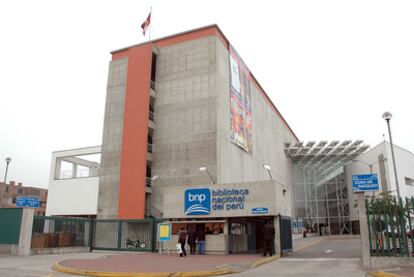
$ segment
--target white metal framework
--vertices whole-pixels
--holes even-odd
[[[349,162],[355,159],[370,147],[364,144],[362,140],[350,141],[352,140],[346,140],[342,142],[338,141],[321,141],[318,143],[311,141],[307,143],[300,142],[291,144],[286,142],[285,147],[285,152],[292,159],[294,166],[294,179],[295,205],[296,215],[305,219],[306,225],[321,234],[337,234],[350,233],[350,226],[349,205],[346,175],[343,168]]]

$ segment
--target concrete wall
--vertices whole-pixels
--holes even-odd
[[[158,175],[163,181],[158,180],[153,185],[152,204],[164,212],[168,210],[162,205],[162,187],[187,184],[200,185],[212,184],[206,172],[199,172],[199,166],[206,166],[217,183],[251,182],[269,180],[268,172],[263,168],[263,163],[272,166],[271,172],[275,180],[286,187],[290,198],[289,216],[293,210],[292,167],[290,159],[284,154],[284,142],[294,142],[296,139],[273,109],[268,101],[255,85],[251,83],[253,124],[253,153],[249,154],[234,144],[230,139],[230,114],[229,51],[219,38],[212,36],[160,48],[157,65],[155,113],[156,127],[154,133],[154,161],[152,167],[152,175]]]
[[[352,175],[363,174],[369,174],[370,170],[368,164],[372,164],[373,173],[378,174],[380,185],[380,189],[382,192],[382,185],[385,181],[380,178],[385,175],[388,191],[393,191],[392,195],[396,195],[396,189],[393,165],[392,160],[390,144],[387,142],[383,142],[372,148],[357,159],[366,163],[358,162],[352,162],[346,166],[346,170],[348,185],[349,201],[351,220],[357,220],[358,218],[357,210],[355,206],[356,197],[352,190]],[[414,196],[414,187],[405,185],[405,176],[414,180],[414,154],[400,147],[394,145],[395,156],[397,168],[397,174],[399,181],[399,185],[401,197],[410,197]],[[385,167],[383,171],[380,170],[380,165],[379,156],[382,155],[386,159],[384,162]],[[365,195],[374,195],[370,192],[366,192]]]
[[[222,210],[213,210],[214,201],[211,201],[211,211],[209,215],[196,216],[184,214],[184,194],[186,189],[193,188],[202,188],[207,186],[199,185],[171,186],[165,189],[164,194],[164,217],[169,218],[193,218],[197,217],[206,218],[234,217],[249,216],[258,216],[252,213],[252,208],[264,207],[268,209],[269,213],[263,214],[265,216],[282,214],[284,215],[291,216],[292,211],[290,208],[290,194],[283,195],[283,189],[287,188],[273,181],[265,181],[263,182],[233,183],[231,184],[217,184],[209,188],[212,189],[249,189],[249,194],[245,196],[244,206],[243,209],[235,209],[227,210],[226,208]]]
[[[160,48],[157,60],[155,115],[155,128],[153,140],[154,150],[154,161],[152,165],[152,175],[159,175],[164,182],[158,180],[153,184],[152,203],[158,209],[163,211],[161,186],[165,183],[169,186],[188,184],[208,184],[210,181],[206,173],[198,171],[200,166],[207,166],[211,173],[215,175],[217,162],[216,155],[216,81],[215,77],[216,65],[216,38],[212,36]]]
[[[285,155],[284,148],[284,143],[297,141],[293,135],[284,124],[282,120],[275,112],[268,101],[260,91],[254,80],[250,81],[250,85],[252,108],[253,150],[251,154],[246,152],[231,141],[230,136],[230,86],[229,51],[217,38],[216,42],[217,52],[217,101],[218,105],[217,110],[217,158],[218,168],[217,177],[218,183],[247,182],[269,180],[268,172],[263,168],[263,164],[270,165],[273,178],[279,183],[286,186],[289,192],[293,192],[292,164],[290,159]],[[290,198],[291,210],[293,210],[293,198]],[[288,194],[293,197],[293,193]]]
[[[56,179],[57,164],[57,160],[62,157],[66,157],[101,153],[101,146],[92,147],[69,150],[53,152],[49,181],[47,206],[46,211],[46,216],[55,215],[97,215],[97,203],[98,195],[99,177],[87,177],[68,179]]]
[[[123,123],[124,110],[125,102],[124,104],[126,85],[128,58],[112,61],[109,67],[105,113],[102,144],[101,171],[99,181],[99,188],[97,218],[118,218],[118,201],[120,177],[120,165],[122,141]]]

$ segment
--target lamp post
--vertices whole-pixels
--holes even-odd
[[[270,171],[271,169],[271,167],[269,165],[265,164],[262,166],[267,170],[271,180],[273,181],[273,179]]]
[[[153,182],[158,179],[164,186],[168,186],[167,185],[162,178],[161,178],[157,175],[155,175],[151,178]]]
[[[210,179],[213,183],[214,184],[215,184],[215,180],[214,179],[208,170],[208,168],[206,167],[201,167],[199,168],[200,172],[205,172],[203,171],[207,172],[208,175]]]
[[[397,194],[398,199],[399,203],[401,201],[400,197],[400,193],[398,180],[396,166],[394,152],[393,144],[392,139],[390,124],[390,119],[392,118],[392,114],[389,112],[385,112],[382,116],[383,119],[386,120],[388,128],[389,135],[391,147],[391,151],[393,163],[394,172],[396,184]]]
[[[4,179],[4,189],[3,186],[0,190],[0,205],[3,201],[3,199],[4,191],[7,185],[6,184],[7,179],[7,175],[9,164],[12,160],[10,157],[8,157],[5,159],[6,165],[6,167]]]

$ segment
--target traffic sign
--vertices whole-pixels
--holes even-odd
[[[354,192],[363,191],[378,191],[379,189],[378,175],[376,174],[363,174],[361,175],[352,175],[352,188]]]
[[[38,208],[40,208],[40,201],[39,197],[35,196],[19,196],[17,197],[16,198],[16,206],[19,207]]]

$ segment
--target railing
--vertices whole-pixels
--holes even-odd
[[[149,119],[153,121],[154,121],[154,112],[150,111],[149,112]]]
[[[414,212],[414,197],[398,201],[395,197],[389,196],[383,196],[385,198],[366,200],[366,208],[371,256],[406,257],[410,257],[414,256],[413,250],[414,248],[414,232],[413,228]]]
[[[135,251],[145,251],[147,252],[156,250],[156,243],[157,223],[162,222],[161,220],[150,218],[145,219],[135,220],[128,220],[100,219],[94,220],[94,233],[92,241],[92,249],[97,250]]]
[[[73,175],[73,171],[71,170],[64,170],[60,171],[60,174],[58,179],[68,179],[79,178],[94,177],[98,176],[96,172],[95,173],[89,169],[87,168],[83,168],[85,169],[77,169],[75,178]]]
[[[90,240],[92,233],[92,222],[90,219],[74,218],[56,217],[34,216],[32,235],[31,248],[43,248],[66,247],[81,246],[86,247],[90,246]]]
[[[152,179],[148,177],[146,177],[146,185],[147,187],[151,187],[152,183]]]
[[[150,153],[154,152],[153,151],[153,145],[149,143],[147,145],[147,151]]]

